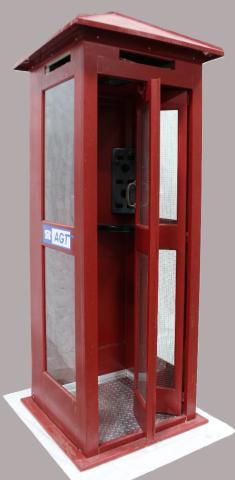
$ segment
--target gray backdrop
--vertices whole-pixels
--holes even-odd
[[[198,389],[198,406],[235,426],[234,369],[234,343],[235,329],[234,306],[234,275],[235,267],[234,244],[234,183],[235,173],[234,150],[234,39],[234,17],[233,2],[229,0],[218,2],[206,0],[149,1],[133,1],[49,0],[45,1],[25,0],[18,2],[7,0],[1,2],[0,20],[1,50],[1,84],[0,88],[1,142],[0,206],[1,216],[0,254],[1,306],[0,364],[1,368],[1,394],[19,390],[30,385],[31,368],[29,302],[28,180],[29,74],[13,71],[13,65],[20,58],[36,49],[58,29],[79,13],[103,12],[115,10],[200,39],[220,45],[225,48],[225,58],[204,64],[203,75],[204,84],[203,93],[203,190],[200,323]],[[0,403],[1,420],[0,427],[1,434],[0,463],[1,477],[5,479],[22,478],[35,480],[44,478],[62,480],[66,478],[64,474],[1,398]],[[233,436],[147,475],[146,479],[197,478],[233,478],[235,437]]]

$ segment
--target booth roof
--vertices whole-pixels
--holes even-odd
[[[102,14],[84,15],[79,15],[61,29],[48,41],[41,47],[29,56],[16,64],[15,69],[20,70],[29,70],[47,58],[51,53],[55,53],[67,43],[76,37],[87,27],[130,35],[160,42],[169,46],[171,45],[183,47],[191,51],[200,52],[203,56],[202,62],[204,62],[223,56],[224,52],[222,48],[172,31],[164,29],[146,22],[115,12],[110,12]]]

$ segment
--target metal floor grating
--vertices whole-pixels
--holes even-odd
[[[118,378],[99,384],[99,413],[100,429],[99,433],[100,437],[100,443],[106,442],[133,432],[140,429],[139,425],[136,420],[134,413],[134,404],[133,383],[132,379],[125,375]],[[159,423],[173,416],[172,415],[162,414],[156,414],[156,423]]]

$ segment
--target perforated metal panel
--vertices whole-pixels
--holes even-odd
[[[98,393],[99,409],[99,439],[101,444],[137,431],[142,431],[134,413],[134,388],[133,375],[131,371],[126,370],[114,375],[114,378],[106,379],[106,375],[99,377]],[[156,413],[155,418],[155,424],[157,425],[162,422],[175,416],[163,413]],[[76,385],[74,382],[73,384],[65,385],[64,386],[69,392],[75,395],[76,391]]]
[[[103,443],[113,439],[121,437],[135,431],[139,431],[140,427],[134,414],[134,401],[133,380],[125,374],[119,378],[103,383],[99,385],[99,407],[100,429],[100,443]],[[156,424],[157,424],[167,419],[172,418],[172,415],[164,414],[156,414],[155,418]]]

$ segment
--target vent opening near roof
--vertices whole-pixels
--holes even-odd
[[[139,64],[143,64],[151,66],[159,67],[164,68],[168,68],[172,69],[175,68],[175,62],[172,60],[155,57],[147,55],[140,54],[133,52],[122,50],[120,50],[120,54],[119,56],[121,60],[126,60],[134,62]]]
[[[65,64],[71,61],[71,56],[70,54],[66,54],[61,57],[57,58],[57,59],[50,63],[45,66],[45,73],[49,73],[59,68]]]

